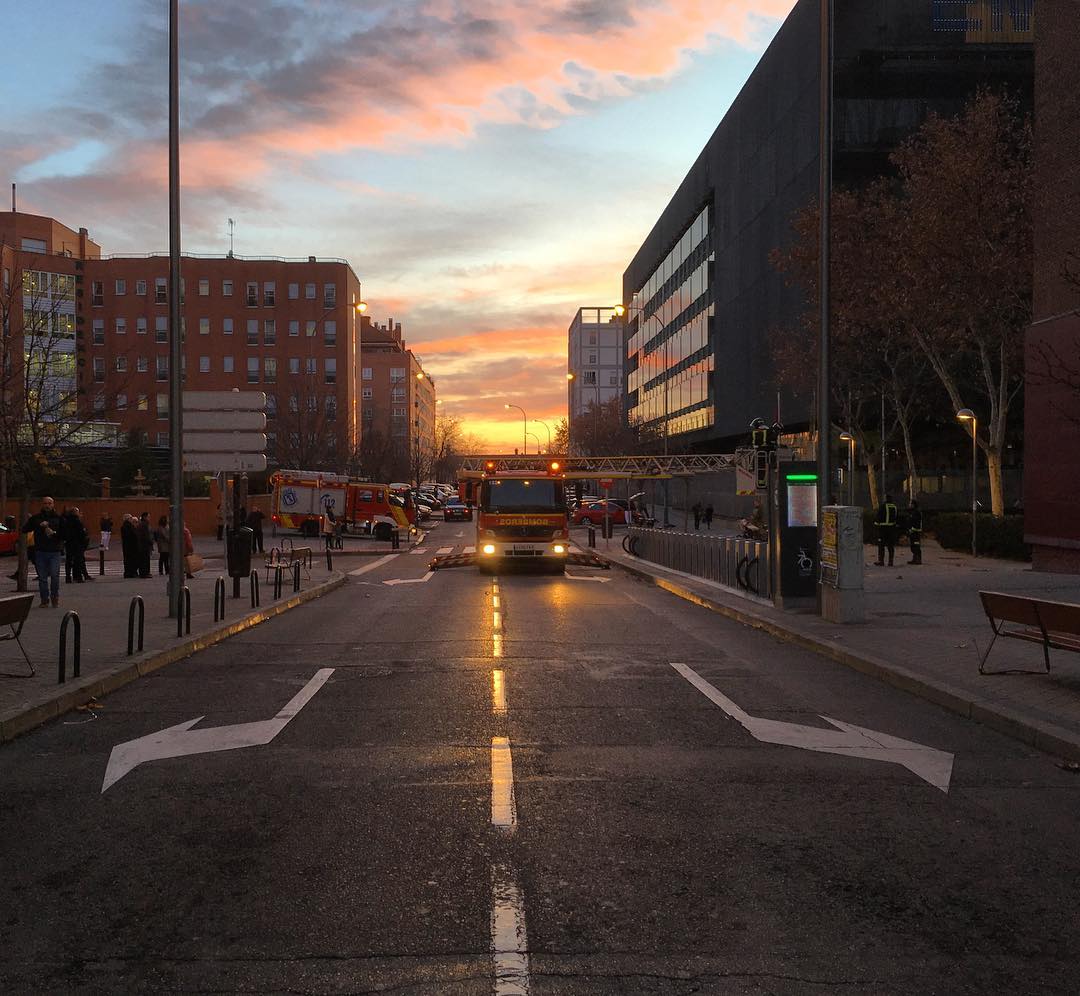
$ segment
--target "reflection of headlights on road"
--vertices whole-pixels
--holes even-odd
[[[487,555],[491,555],[495,553],[495,548],[494,544],[485,544],[482,549],[483,553]]]
[[[555,544],[552,551],[556,554],[563,554],[566,552],[564,546],[560,544]]]

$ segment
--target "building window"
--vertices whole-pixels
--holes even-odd
[[[93,377],[95,382],[104,382],[105,378],[105,359],[102,357],[93,357]]]
[[[103,306],[103,281],[92,281],[92,306]]]
[[[289,413],[294,414],[299,413],[299,400],[297,394],[294,393],[290,395],[288,407]]]
[[[264,321],[263,338],[264,345],[272,345],[276,344],[276,321],[273,319],[267,319]]]
[[[210,319],[207,317],[201,317],[199,320],[199,331],[200,335],[210,335]]]
[[[228,335],[233,335],[233,318],[223,318],[223,334]]]
[[[128,369],[127,357],[123,355],[115,357],[115,369],[117,373],[126,373]]]
[[[305,299],[312,300],[316,299],[316,283],[305,283]]]
[[[404,386],[396,386],[392,388],[391,395],[391,402],[406,402],[405,390]]]
[[[299,298],[299,283],[288,283],[288,298],[291,300],[295,300]]]
[[[169,446],[169,433],[166,431],[157,431],[156,436],[157,446],[163,448]]]
[[[258,319],[247,319],[247,345],[252,346],[258,345],[259,340]]]
[[[147,334],[147,319],[144,317],[136,317],[136,334],[143,335]]]
[[[115,318],[115,333],[121,335],[127,333],[127,327],[126,318],[120,317]]]
[[[148,358],[144,356],[138,356],[136,363],[136,367],[137,371],[143,373],[148,372]]]
[[[295,357],[289,359],[289,371],[290,375],[298,375],[300,372],[300,359]]]
[[[137,296],[146,296],[147,290],[147,283],[145,279],[137,279],[135,284],[136,290],[135,292]]]
[[[324,307],[328,308],[336,306],[336,284],[331,283],[329,284],[324,284],[324,297],[323,299]]]
[[[369,407],[363,408],[363,417],[365,420],[369,420],[373,419],[374,413],[373,408]]]
[[[127,397],[125,393],[121,393],[116,396],[115,406],[118,411],[126,410],[127,406]]]
[[[395,368],[390,368],[390,382],[395,383],[404,382],[406,373],[405,368]]]
[[[609,372],[609,386],[619,386],[619,374],[616,372]]]
[[[264,383],[272,384],[276,383],[277,365],[277,360],[273,357],[264,357],[263,377]]]
[[[373,396],[373,392],[372,388],[368,387],[364,387],[362,390],[362,400],[371,400]]]
[[[155,304],[167,304],[167,280],[163,277],[155,278]]]
[[[306,324],[306,337],[314,337],[316,334],[317,322],[312,320],[308,320]]]
[[[266,406],[265,410],[268,418],[276,417],[278,408],[276,395],[272,394],[268,394],[266,400]]]
[[[246,295],[245,302],[247,307],[254,307],[258,306],[258,294],[259,288],[257,282],[248,282],[246,285]]]
[[[208,297],[210,293],[210,283],[208,278],[200,278],[198,282],[198,292],[199,296]]]
[[[362,368],[362,380],[373,380],[372,368]]]
[[[583,383],[589,385],[596,385],[597,383],[596,371],[583,371]]]
[[[247,360],[247,383],[259,383],[259,357],[249,357]]]
[[[595,365],[597,361],[597,354],[594,352],[588,354],[588,358],[587,362],[591,365]]]
[[[139,394],[137,397],[136,408],[140,411],[148,411],[148,395],[144,394]]]
[[[225,356],[223,359],[223,372],[228,373],[234,373],[234,358],[231,356]]]
[[[222,297],[229,297],[233,296],[233,281],[230,279],[224,279],[222,282]]]
[[[96,394],[93,400],[93,411],[98,414],[104,413],[106,409],[106,400],[104,394]]]
[[[399,418],[403,419],[406,418],[406,407],[394,407],[392,410],[392,418]]]
[[[305,373],[309,375],[314,375],[317,371],[317,360],[314,358],[307,358],[305,362]]]
[[[336,321],[332,320],[328,320],[324,322],[324,341],[326,345],[336,345]]]
[[[317,413],[318,409],[318,396],[313,394],[307,396],[307,411],[310,413]]]
[[[158,419],[167,419],[169,415],[169,397],[168,393],[156,393],[156,414]]]
[[[157,316],[155,319],[155,340],[159,343],[166,343],[168,340],[167,316]]]
[[[156,380],[160,382],[167,381],[169,370],[168,371],[169,359],[167,356],[156,356]]]
[[[210,356],[200,356],[199,361],[199,373],[210,373]]]
[[[122,296],[126,295],[126,280],[122,279],[115,279],[115,292],[116,296]]]
[[[299,320],[290,320],[288,324],[288,335],[291,337],[299,337]]]
[[[93,319],[92,332],[92,344],[103,344],[105,339],[104,324],[104,319]]]
[[[327,395],[325,398],[325,416],[327,421],[336,421],[337,403],[337,398],[333,395]]]
[[[269,307],[276,305],[276,287],[275,282],[264,282],[263,289],[263,305]]]

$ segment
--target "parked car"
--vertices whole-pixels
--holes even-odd
[[[593,525],[598,526],[602,524],[606,516],[610,516],[611,523],[618,525],[627,523],[627,510],[612,501],[601,500],[587,504],[583,504],[574,510],[571,520],[572,525]]]
[[[458,499],[452,499],[446,503],[443,509],[443,513],[444,521],[472,521],[472,511],[470,507],[466,505]]]
[[[7,555],[13,555],[16,551],[16,546],[19,534],[16,530],[12,530],[0,525],[0,556]]]

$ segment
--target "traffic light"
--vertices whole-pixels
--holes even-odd
[[[751,422],[752,438],[752,444],[755,449],[764,449],[768,441],[768,427],[763,418],[756,418]]]
[[[769,454],[767,450],[763,449],[758,449],[755,454],[755,485],[758,490],[766,490],[768,485],[769,463]]]

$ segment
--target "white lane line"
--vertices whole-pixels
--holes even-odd
[[[491,749],[491,775],[492,785],[491,818],[492,825],[512,829],[516,823],[516,813],[514,793],[512,761],[509,739],[505,737],[493,737]]]
[[[493,713],[498,716],[505,716],[507,712],[507,704],[504,671],[500,669],[494,669],[492,689],[493,695]]]
[[[463,554],[475,554],[476,550],[476,546],[465,546],[463,550]]]
[[[406,584],[418,584],[428,582],[433,576],[434,572],[429,570],[426,574],[419,578],[407,579],[396,579],[384,580],[383,584],[391,586]]]
[[[428,552],[425,548],[418,546],[409,551],[411,555],[422,555]]]
[[[452,546],[438,548],[435,555],[440,556],[445,555],[454,551]]]
[[[348,572],[350,576],[359,576],[375,569],[397,557],[399,554],[394,553],[386,555],[360,568]]]
[[[494,996],[530,996],[530,972],[523,895],[509,871],[497,864],[492,871],[491,947],[494,973]]]
[[[500,659],[503,655],[503,641],[500,591],[498,579],[494,578],[492,582],[493,631],[492,637],[493,645],[493,657]]]
[[[569,580],[590,582],[599,583],[608,583],[611,579],[610,577],[588,576],[583,576],[568,574],[563,575]]]

